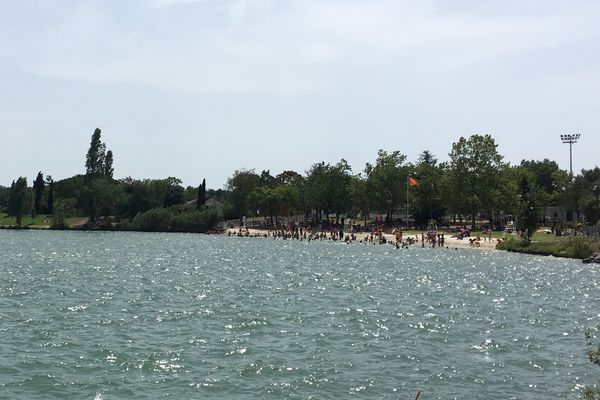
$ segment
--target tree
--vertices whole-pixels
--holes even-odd
[[[104,216],[115,215],[119,205],[126,202],[124,198],[123,187],[119,182],[106,178],[97,178],[88,181],[86,185],[82,188],[79,199],[80,208],[90,217],[90,227],[97,228],[97,218]]]
[[[14,180],[11,186],[11,190],[8,205],[8,213],[16,219],[17,226],[21,228],[22,222],[22,216],[28,214],[31,207],[31,198],[28,192],[27,184],[27,180],[25,177],[21,177],[15,182]]]
[[[527,172],[523,172],[519,181],[519,195],[520,204],[517,222],[517,228],[526,233],[527,238],[529,241],[538,226],[539,214],[539,205],[536,200],[535,191],[535,187],[532,187],[530,183],[531,178],[529,177]]]
[[[406,198],[406,185],[409,169],[405,164],[406,156],[397,151],[389,153],[383,150],[379,150],[377,159],[375,165],[367,164],[365,168],[365,172],[368,180],[372,195],[373,206],[378,210],[386,213],[386,222],[391,223],[395,211]]]
[[[42,172],[38,172],[38,173],[33,185],[33,188],[35,193],[34,198],[34,206],[33,208],[36,215],[41,214],[41,202],[45,186],[45,184]]]
[[[324,212],[328,219],[330,213],[335,213],[337,222],[341,213],[349,212],[350,206],[350,196],[351,166],[343,159],[335,165],[326,164],[323,162],[314,164],[307,173],[306,186],[306,192],[307,202],[310,207],[316,211],[317,220],[321,220],[321,213]]]
[[[596,334],[592,331],[597,331],[598,327],[592,329],[586,330],[585,334],[588,350],[587,354],[590,362],[600,367],[600,346],[597,346],[594,350],[594,339],[596,338]],[[584,400],[600,400],[600,388],[593,388],[589,387],[584,390],[581,398]]]
[[[441,167],[437,165],[437,160],[429,151],[425,150],[419,157],[418,163],[415,167],[415,177],[419,184],[412,189],[413,206],[412,208],[416,224],[422,226],[426,226],[429,221],[433,219],[439,222],[445,214],[446,209],[443,200],[442,195],[443,171]]]
[[[502,157],[497,151],[497,145],[491,135],[473,135],[467,139],[462,136],[458,142],[453,143],[450,155],[448,189],[453,192],[452,196],[455,200],[454,206],[457,212],[471,216],[472,225],[475,229],[475,219],[482,210],[499,209],[499,192],[501,171],[507,166],[502,161]]]
[[[0,209],[8,206],[8,201],[10,193],[10,188],[6,187],[0,186]]]
[[[336,219],[336,223],[338,223],[340,215],[346,213],[350,210],[351,202],[350,190],[351,176],[351,166],[342,158],[338,163],[331,167],[328,176],[328,181],[329,185],[328,196],[330,198],[331,210],[335,213]]]
[[[127,205],[124,213],[131,221],[138,214],[161,206],[162,202],[151,188],[148,180],[142,181],[128,178],[122,181],[124,185],[124,191],[127,196]]]
[[[533,179],[530,183],[540,189],[539,193],[541,203],[545,205],[556,205],[561,188],[567,185],[570,178],[568,172],[560,169],[557,163],[548,159],[544,159],[543,161],[527,160],[521,160],[521,166],[529,172]]]
[[[197,208],[199,209],[205,206],[206,200],[206,182],[204,178],[202,182],[198,189],[197,202]]]
[[[252,208],[258,210],[261,214],[270,218],[270,225],[278,224],[278,217],[286,214],[291,216],[300,204],[300,193],[294,177],[288,180],[283,176],[278,175],[277,177],[258,187],[253,190],[248,197],[248,202]]]
[[[165,179],[153,180],[149,181],[149,184],[157,197],[161,202],[162,207],[169,207],[175,205],[182,204],[185,202],[184,189],[181,185],[182,183],[181,179],[173,177],[169,177]]]
[[[260,186],[276,187],[277,183],[276,178],[274,177],[270,174],[270,170],[263,170],[260,175]]]
[[[287,215],[292,216],[297,209],[301,207],[301,196],[300,189],[296,181],[292,181],[285,184],[280,184],[273,189],[276,191],[278,198],[280,202],[280,212],[283,215]]]
[[[364,223],[366,226],[371,204],[371,199],[368,180],[364,178],[359,174],[353,177],[350,184],[350,195],[352,207],[352,214],[355,216],[360,213],[364,219]]]
[[[236,218],[240,218],[245,215],[250,209],[249,195],[260,185],[261,177],[254,172],[254,170],[247,170],[243,169],[241,170],[236,170],[232,177],[228,178],[226,185],[226,187],[230,192],[230,198],[232,206],[232,213]]]
[[[114,169],[113,166],[113,154],[111,150],[108,150],[104,159],[103,171],[103,175],[111,179],[113,178]]]
[[[106,145],[101,140],[101,129],[96,128],[92,136],[90,144],[86,157],[86,176],[94,178],[101,177],[107,177],[112,179],[114,171],[113,165],[114,159],[111,149],[106,152]]]
[[[98,176],[102,175],[104,171],[105,147],[101,140],[101,130],[98,128],[96,128],[92,136],[90,144],[86,157],[86,175],[91,176]]]
[[[54,183],[51,176],[48,175],[46,178],[48,186],[47,208],[47,213],[49,214],[53,214],[54,210]]]
[[[321,213],[328,208],[327,187],[327,171],[330,167],[329,164],[325,165],[325,162],[313,164],[311,168],[307,171],[306,186],[306,198],[308,207],[316,211],[316,215],[315,216],[317,221],[321,221]]]
[[[293,207],[296,211],[301,209],[308,220],[307,210],[306,191],[306,180],[303,176],[296,172],[291,170],[286,170],[276,176],[276,179],[279,185],[285,185],[287,193],[284,196],[284,202],[283,207],[288,209],[290,212]]]
[[[582,175],[578,175],[573,178],[573,180],[564,187],[559,198],[559,204],[567,210],[576,214],[576,220],[579,221],[581,217],[581,213],[585,203],[586,187],[587,186],[584,178]]]
[[[248,202],[253,209],[257,209],[262,215],[269,216],[271,225],[278,223],[277,218],[280,214],[282,200],[283,200],[277,188],[272,188],[268,186],[259,186],[250,193],[248,197]]]
[[[594,169],[588,170],[582,170],[583,185],[585,188],[585,198],[583,202],[583,212],[587,221],[592,225],[595,225],[600,219],[600,167],[595,167]]]

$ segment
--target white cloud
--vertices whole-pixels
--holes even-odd
[[[182,165],[168,174],[194,174],[182,164],[197,157],[189,143],[229,151],[235,164],[218,172],[226,175],[240,167],[291,168],[301,171],[316,160],[334,161],[343,156],[354,162],[356,171],[382,147],[401,150],[412,159],[425,147],[443,159],[454,139],[477,131],[495,134],[513,160],[564,156],[561,146],[538,146],[538,131],[551,136],[570,131],[582,132],[586,145],[577,150],[590,161],[580,163],[589,168],[597,158],[593,151],[600,145],[591,132],[596,129],[600,75],[600,3],[592,1],[508,0],[502,2],[361,0],[112,0],[89,2],[58,0],[51,2],[0,2],[0,86],[5,90],[0,115],[12,137],[35,142],[42,126],[56,133],[56,148],[45,153],[59,154],[62,143],[81,139],[82,152],[94,127],[99,126],[122,141],[114,154],[132,153],[117,160],[120,175],[159,176]],[[166,160],[160,167],[138,155],[152,155],[168,146],[164,132],[178,147],[177,160]],[[219,164],[220,152],[207,155],[205,170]],[[288,149],[291,137],[308,144],[309,150]],[[16,140],[7,140],[7,154],[19,154]],[[248,160],[249,155],[268,152],[269,157]],[[81,172],[68,166],[62,176]],[[3,181],[22,173],[15,168]],[[80,158],[67,161],[80,169]],[[15,167],[23,158],[5,164]],[[406,141],[406,134],[419,139]]]
[[[343,84],[348,75],[361,74],[365,69],[389,80],[389,70],[426,81],[437,75],[479,64],[502,63],[504,58],[518,56],[533,49],[549,48],[600,35],[600,27],[597,23],[598,8],[593,2],[570,6],[540,5],[542,12],[520,16],[499,12],[481,15],[469,8],[451,12],[441,9],[435,1],[403,2],[381,0],[368,2],[244,0],[215,1],[205,0],[148,0],[129,3],[124,10],[107,4],[64,4],[61,17],[43,22],[41,29],[47,33],[42,37],[35,34],[41,27],[25,26],[34,33],[25,32],[18,22],[9,27],[11,39],[17,39],[15,44],[4,48],[2,58],[9,59],[27,70],[54,78],[105,82],[123,82],[194,93],[219,92],[311,92]]]

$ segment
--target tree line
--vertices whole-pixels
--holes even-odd
[[[162,179],[114,179],[113,154],[101,140],[101,129],[96,129],[92,136],[85,163],[85,173],[55,182],[40,171],[30,189],[24,176],[15,180],[10,188],[0,188],[0,205],[20,226],[22,215],[52,214],[55,227],[63,227],[65,218],[72,216],[88,216],[87,228],[150,230],[205,231],[219,220],[258,216],[271,225],[279,224],[281,217],[300,216],[306,221],[339,220],[342,216],[367,224],[369,215],[378,214],[388,226],[399,224],[424,227],[433,222],[441,225],[449,221],[474,226],[479,218],[498,228],[507,218],[515,218],[519,229],[532,233],[537,225],[544,222],[544,206],[557,206],[574,214],[574,220],[595,225],[600,217],[600,169],[583,170],[574,177],[550,160],[524,160],[517,166],[505,162],[494,139],[489,135],[462,137],[452,145],[447,162],[439,162],[431,152],[424,150],[415,162],[409,162],[401,152],[380,150],[375,161],[355,172],[344,158],[335,163],[316,162],[303,173],[287,170],[273,176],[269,169],[258,173],[251,169],[235,170],[222,190],[207,189],[205,179],[196,187],[183,187],[180,179],[173,177]],[[218,209],[205,206],[208,198],[216,198],[224,205]]]
[[[517,227],[530,235],[539,223],[544,223],[544,206],[557,206],[574,213],[574,221],[584,220],[595,226],[600,216],[599,188],[600,184],[600,169],[585,170],[573,178],[555,162],[547,159],[541,161],[525,160],[513,167],[504,161],[493,138],[488,135],[473,135],[467,138],[462,137],[452,145],[448,162],[440,162],[427,150],[423,151],[415,163],[408,162],[406,156],[397,151],[389,152],[380,150],[374,163],[367,163],[362,171],[355,173],[345,159],[335,164],[314,163],[303,176],[293,171],[285,171],[273,177],[268,170],[258,174],[251,170],[237,170],[227,183],[233,215],[239,217],[243,215],[263,215],[272,221],[279,216],[300,212],[307,218],[321,219],[325,216],[331,216],[337,221],[340,215],[364,219],[371,213],[380,213],[388,225],[406,224],[410,222],[411,226],[426,227],[432,222],[439,224],[449,221],[469,224],[475,228],[477,218],[487,220],[494,227],[498,227],[507,219],[517,220]],[[411,220],[406,222],[406,198]],[[413,178],[414,186],[409,186],[409,177]]]

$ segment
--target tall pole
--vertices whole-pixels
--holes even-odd
[[[570,173],[571,177],[573,175],[572,164],[572,142],[573,141],[569,142],[570,152]]]
[[[407,227],[407,231],[409,228],[409,196],[408,198],[409,192],[409,175],[407,175],[406,184],[406,215]]]
[[[571,178],[573,177],[572,160],[572,145],[577,142],[581,135],[579,134],[563,134],[565,135],[560,135],[563,143],[567,143],[569,144],[570,152],[570,174]]]

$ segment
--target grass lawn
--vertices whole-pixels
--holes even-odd
[[[32,226],[33,227],[38,227],[51,226],[54,220],[52,215],[39,215],[33,218],[29,215],[22,217],[22,227]],[[76,227],[83,224],[87,221],[88,217],[69,217],[65,219],[65,224],[70,228]],[[10,217],[5,213],[0,213],[0,226],[16,226],[16,222],[14,217]]]
[[[39,215],[34,218],[31,217],[31,215],[24,215],[22,218],[22,227],[31,225],[38,226],[50,226],[53,221],[53,217],[50,215]],[[12,226],[16,226],[16,221],[14,217],[10,217],[5,213],[0,213],[0,225]]]
[[[600,251],[600,238],[577,236],[556,236],[543,233],[537,233],[532,236],[532,241],[528,242],[517,237],[512,237],[507,241],[498,245],[498,249],[532,254],[551,255],[558,257],[578,258],[580,259],[587,258],[595,252]]]

